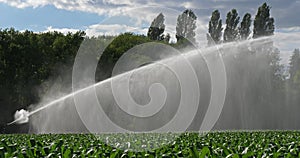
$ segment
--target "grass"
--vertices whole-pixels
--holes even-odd
[[[242,157],[300,157],[300,131],[226,131],[224,132],[210,132],[203,136],[196,133],[184,133],[179,135],[169,133],[163,134],[152,133],[148,134],[143,133],[137,134],[105,134],[96,136],[91,134],[49,134],[35,135],[23,134],[0,135],[1,142],[0,145],[0,158],[5,157],[93,157],[108,157],[112,158],[117,157],[217,157],[231,157],[235,158]],[[134,149],[143,149],[136,153]],[[159,149],[154,145],[160,144]],[[176,140],[174,136],[178,136]]]

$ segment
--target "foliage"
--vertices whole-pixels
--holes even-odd
[[[167,33],[164,39],[165,44],[166,43],[169,43],[171,38],[171,37],[169,33]]]
[[[295,80],[295,76],[296,78],[298,73],[299,73],[300,69],[300,53],[299,49],[295,49],[293,52],[293,53],[290,60],[290,68],[289,70],[290,78],[293,82]]]
[[[4,116],[7,114],[11,114],[3,111],[14,111],[19,108],[23,108],[37,101],[39,99],[35,88],[45,81],[51,76],[55,77],[59,66],[59,69],[66,69],[67,73],[69,70],[66,65],[72,63],[79,47],[86,33],[80,31],[73,34],[69,33],[65,35],[58,32],[34,33],[31,31],[18,32],[12,28],[9,29],[0,30],[0,93],[1,111],[3,112],[0,123],[9,121],[3,119],[10,119],[11,116]]]
[[[211,18],[209,22],[209,28],[208,32],[209,34],[207,35],[208,45],[211,45],[215,43],[217,44],[220,43],[221,38],[222,34],[222,29],[223,31],[222,24],[222,20],[220,18],[220,12],[218,10],[214,10],[216,11],[212,12]]]
[[[227,13],[226,23],[226,27],[224,33],[224,42],[229,42],[237,40],[238,36],[238,31],[237,27],[239,22],[240,17],[239,17],[237,12],[236,9],[232,9],[231,11]]]
[[[135,46],[141,44],[152,41],[150,39],[143,35],[136,35],[132,33],[124,33],[113,39],[113,40],[107,47],[104,51],[99,61],[99,66],[97,67],[96,78],[97,82],[105,79],[111,77],[113,68],[115,64],[118,60],[123,54],[124,53]]]
[[[169,144],[153,150],[146,150],[140,152],[135,152],[129,149],[125,150],[119,149],[108,145],[101,141],[98,137],[108,138],[112,137],[116,140],[120,139],[124,142],[128,142],[133,146],[140,146],[144,145],[145,150],[152,144],[151,135],[161,136],[163,139],[165,134],[147,134],[149,139],[143,143],[135,141],[137,137],[141,137],[146,135],[142,133],[138,134],[108,134],[97,136],[90,134],[61,134],[25,135],[0,135],[0,158],[9,157],[80,157],[152,157],[197,157],[201,158],[208,157],[241,157],[245,158],[250,157],[299,157],[300,150],[299,145],[300,133],[295,131],[254,131],[252,132],[214,132],[208,133],[202,136],[197,133],[184,133],[175,140]],[[117,140],[114,145],[115,146],[119,145]]]
[[[161,12],[152,22],[151,25],[148,30],[147,36],[152,40],[157,40],[161,41],[164,40],[164,35],[163,35],[165,28],[164,22],[165,18],[164,20],[164,16]]]
[[[192,42],[195,42],[195,30],[197,26],[196,25],[196,21],[197,17],[192,10],[186,9],[182,14],[178,16],[177,20],[176,31],[176,38],[178,42],[184,38],[185,38]]]
[[[290,59],[289,68],[289,76],[287,80],[286,88],[287,92],[287,98],[286,98],[288,106],[291,110],[292,111],[300,111],[296,108],[299,107],[300,97],[299,98],[300,92],[300,53],[299,49],[295,49]],[[295,117],[298,118],[299,114],[296,112],[290,114],[291,117]]]
[[[265,2],[263,5],[259,7],[257,13],[255,17],[254,24],[253,34],[253,38],[257,38],[262,36],[266,36],[273,35],[275,27],[274,24],[274,18],[270,17],[270,6],[268,6]]]
[[[241,23],[239,29],[240,38],[243,40],[245,40],[249,37],[250,33],[251,20],[251,15],[250,13],[246,13],[243,18]]]

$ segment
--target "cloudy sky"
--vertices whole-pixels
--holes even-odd
[[[78,0],[0,0],[0,28],[8,28],[13,27],[19,30],[31,30],[35,32],[40,32],[57,30],[63,32],[82,30],[86,31],[87,35],[92,36],[96,36],[102,34],[111,34],[115,35],[121,32],[129,31],[139,33],[146,33],[148,25],[158,13],[163,12],[166,18],[166,31],[174,34],[177,16],[185,9],[192,9],[196,14],[198,18],[197,27],[197,39],[199,43],[204,45],[205,41],[208,21],[212,11],[217,9],[221,12],[223,23],[225,20],[225,16],[230,9],[235,8],[237,9],[241,17],[247,12],[252,13],[252,18],[255,16],[257,8],[265,1],[257,0],[194,0],[190,1],[170,0]],[[267,3],[272,7],[271,14],[275,19],[276,30],[275,35],[275,44],[280,48],[284,64],[288,62],[288,57],[294,48],[299,48],[300,40],[300,0],[268,0]]]

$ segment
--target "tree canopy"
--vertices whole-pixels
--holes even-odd
[[[237,25],[238,27],[240,17],[239,17],[236,9],[232,9],[231,11],[227,13],[226,22],[226,27],[224,33],[224,42],[230,42],[238,39],[238,30]]]
[[[50,76],[54,77],[58,77],[59,71],[64,69],[67,73],[72,71],[66,66],[72,64],[78,49],[86,33],[80,31],[75,33],[69,33],[65,35],[61,33],[57,32],[36,33],[29,31],[19,32],[12,28],[8,29],[0,30],[0,105],[0,109],[2,113],[0,119],[0,124],[4,122],[8,122],[8,119],[11,119],[12,115],[7,116],[7,111],[12,112],[20,108],[25,108],[31,104],[36,103],[39,99],[37,88],[39,86],[44,82],[49,79]]]
[[[246,13],[243,18],[239,28],[240,39],[245,40],[249,37],[250,33],[251,33],[250,28],[252,22],[251,19],[251,15],[250,13]]]
[[[151,25],[148,30],[147,36],[152,40],[160,40],[158,41],[164,40],[164,35],[163,35],[165,28],[164,22],[165,18],[164,20],[164,16],[161,12],[152,22]]]
[[[116,63],[121,56],[127,51],[137,45],[152,41],[150,39],[143,35],[136,35],[132,33],[128,33],[121,34],[113,39],[113,40],[107,47],[104,51],[99,61],[99,66],[97,67],[96,78],[97,82],[108,78],[111,77],[113,68]]]
[[[182,13],[182,14],[178,16],[177,20],[176,31],[176,37],[177,41],[179,41],[183,39],[183,38],[187,39],[192,42],[194,42],[196,41],[195,38],[196,33],[195,32],[197,26],[196,25],[197,16],[196,16],[192,10],[188,9]]]
[[[208,40],[208,45],[211,45],[215,43],[217,44],[220,43],[221,38],[222,34],[222,29],[223,31],[222,24],[222,20],[220,18],[220,12],[217,10],[216,10],[212,12],[211,18],[209,22],[209,26],[207,38]]]
[[[274,17],[273,19],[270,15],[270,9],[272,8],[265,3],[263,5],[259,7],[257,13],[255,17],[254,24],[253,34],[253,38],[257,38],[262,36],[266,36],[273,35],[274,33],[275,28],[274,23]]]
[[[290,66],[289,71],[290,77],[289,77],[292,84],[298,84],[298,88],[300,88],[300,53],[299,49],[295,49],[293,52],[292,57],[291,55],[289,66]]]

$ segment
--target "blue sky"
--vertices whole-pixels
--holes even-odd
[[[2,28],[13,27],[20,30],[28,29],[35,31],[44,31],[49,27],[60,29],[64,28],[75,29],[79,29],[83,30],[92,25],[97,24],[109,17],[116,16],[129,16],[130,19],[135,16],[141,19],[144,19],[145,25],[149,24],[156,14],[155,11],[144,10],[146,14],[153,15],[149,18],[139,14],[133,15],[126,14],[129,9],[148,6],[167,8],[178,10],[180,12],[187,8],[193,10],[198,15],[198,19],[204,24],[208,24],[208,19],[212,11],[216,9],[220,10],[221,14],[224,20],[227,12],[232,8],[236,8],[242,17],[247,11],[254,17],[258,6],[262,4],[265,1],[255,0],[203,0],[199,1],[195,0],[188,1],[174,0],[165,0],[163,3],[158,0],[93,0],[41,0],[37,1],[31,0],[0,0],[0,27]],[[271,14],[275,19],[277,30],[287,30],[291,28],[300,27],[300,20],[298,16],[300,13],[300,0],[270,0],[266,2],[272,7]],[[125,18],[119,18],[118,24],[123,24],[129,21]]]
[[[216,9],[220,10],[224,24],[226,13],[233,8],[237,9],[241,18],[247,12],[251,13],[253,18],[259,5],[265,1],[257,0],[191,0],[189,1],[175,0],[82,0],[0,0],[0,28],[6,28],[13,27],[19,30],[23,30],[27,29],[35,32],[54,31],[69,32],[74,32],[78,30],[84,30],[90,36],[95,36],[103,34],[111,34],[115,35],[121,32],[128,31],[145,34],[150,23],[159,12],[163,12],[166,18],[166,31],[174,35],[177,16],[185,9],[192,9],[196,14],[198,18],[197,27],[197,39],[200,44],[204,45],[206,42],[207,25],[212,11]],[[275,36],[277,40],[275,44],[281,50],[284,63],[288,62],[288,57],[294,48],[299,48],[300,44],[300,0],[265,0],[272,8],[271,14],[275,19],[276,31]]]
[[[28,29],[34,31],[43,31],[47,29],[47,27],[62,28],[83,29],[87,26],[98,23],[106,17],[103,15],[99,15],[95,13],[88,13],[81,11],[71,11],[60,9],[58,9],[52,5],[48,5],[41,7],[34,8],[30,7],[24,8],[17,8],[4,3],[0,3],[0,8],[2,15],[0,21],[0,28],[8,28],[13,27],[19,30],[23,30]]]

